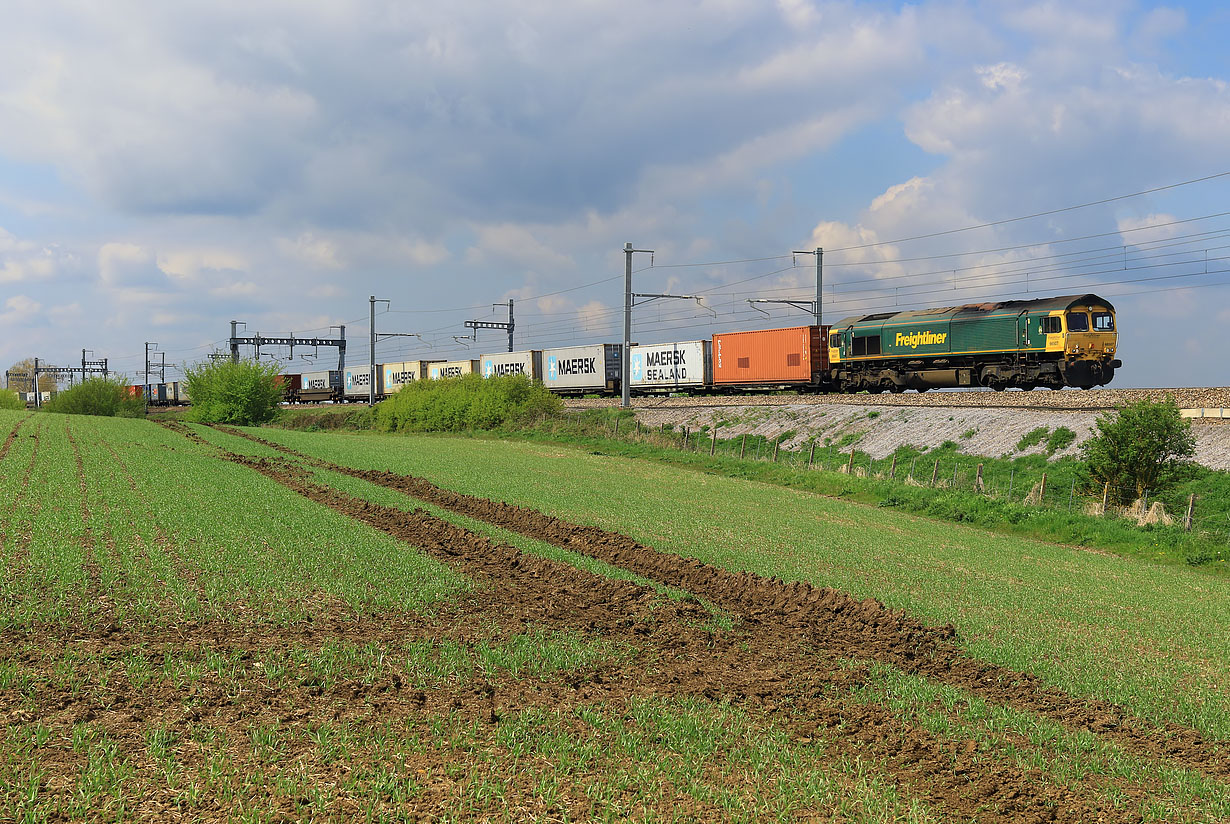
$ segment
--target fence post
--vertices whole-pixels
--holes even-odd
[[[983,464],[977,464],[977,469],[975,483],[975,491],[980,492],[984,490],[983,473]]]
[[[636,421],[636,427],[635,434],[639,437],[641,430],[641,423],[638,418]]]
[[[936,459],[933,470],[931,481],[931,486],[933,487],[937,484],[938,475],[939,459]]]
[[[620,418],[617,416],[614,423],[614,439],[618,439]]]
[[[813,439],[810,448],[808,466],[809,469],[812,468],[814,461],[815,447],[815,443]]]
[[[1046,490],[1047,478],[1047,473],[1043,472],[1042,474],[1040,491],[1039,498],[1039,505],[1043,505]]]
[[[1012,496],[1014,483],[1015,467],[1013,466],[1010,471],[1010,480],[1008,494],[1008,500],[1010,501]]]
[[[716,425],[713,430],[713,435],[711,443],[710,457],[714,456],[716,448],[717,436],[717,430]]]
[[[912,462],[910,471],[908,476],[911,480],[913,477],[914,470],[917,462],[917,457],[916,455]]]
[[[1184,527],[1185,531],[1190,532],[1192,528],[1194,501],[1194,493],[1189,495],[1189,500],[1186,515],[1184,522]]]
[[[889,475],[890,480],[895,480],[895,474],[897,462],[897,456],[895,452],[892,458],[892,462]]]
[[[745,455],[746,443],[747,435],[746,433],[742,435],[741,445],[739,454],[739,458],[743,459]]]
[[[779,440],[774,440],[774,446],[772,460],[774,463],[777,461],[778,453],[780,442]]]
[[[1107,513],[1110,481],[1106,481],[1104,485],[1104,490],[1102,500],[1102,514],[1104,517]]]
[[[959,463],[954,462],[953,485],[954,490],[957,485],[957,479]]]
[[[852,476],[853,472],[853,466],[854,462],[855,454],[853,447],[852,446],[847,467],[847,474]]]
[[[1071,512],[1072,505],[1074,493],[1075,480],[1073,479],[1071,484],[1068,508],[1068,511]]]
[[[683,448],[685,451],[688,447],[689,433],[689,429],[685,426],[683,429]]]

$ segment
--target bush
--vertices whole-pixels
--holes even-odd
[[[278,381],[280,366],[275,362],[265,364],[252,360],[231,361],[207,361],[195,367],[185,367],[187,391],[191,401],[191,407],[186,417],[190,420],[205,423],[221,423],[237,425],[252,425],[268,421],[276,416],[282,397],[282,391]]]
[[[57,394],[43,407],[45,411],[66,414],[129,417],[141,417],[145,411],[144,398],[130,395],[126,381],[122,378],[94,377]]]
[[[1142,401],[1122,407],[1116,414],[1099,416],[1096,425],[1097,433],[1081,446],[1087,478],[1095,488],[1110,483],[1112,499],[1121,504],[1129,504],[1148,490],[1153,493],[1167,489],[1190,475],[1195,448],[1190,422],[1183,419],[1172,398],[1164,402]]]
[[[26,404],[15,391],[7,389],[0,389],[0,409],[17,410],[26,408]]]
[[[478,375],[469,375],[458,378],[416,381],[402,387],[400,391],[376,407],[376,427],[386,431],[444,431],[449,432],[492,429],[507,426],[515,426],[545,415],[557,415],[562,409],[562,401],[542,386],[521,375],[484,378]]]
[[[1049,456],[1068,447],[1076,440],[1076,433],[1071,429],[1065,426],[1060,426],[1051,433],[1047,438],[1047,442],[1046,451]]]

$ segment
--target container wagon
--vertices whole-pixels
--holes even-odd
[[[527,350],[518,352],[506,352],[481,355],[480,360],[482,377],[494,377],[517,374],[522,374],[534,381],[542,381],[542,350]]]
[[[713,382],[714,388],[731,390],[799,388],[805,390],[821,391],[831,388],[832,378],[829,367],[829,355],[825,342],[829,327],[802,326],[780,329],[714,334],[712,341]]]
[[[609,343],[546,349],[542,351],[543,382],[548,390],[567,395],[581,395],[589,393],[611,394],[620,392],[620,345]]]
[[[386,395],[393,395],[404,386],[415,381],[427,379],[427,370],[431,364],[444,362],[439,360],[420,360],[405,362],[389,363],[382,365],[383,377],[383,387]]]
[[[630,347],[629,364],[629,385],[633,393],[642,394],[680,390],[703,390],[713,384],[712,350],[712,340],[694,341],[648,345],[638,345]]]
[[[459,360],[433,363],[428,366],[428,377],[433,380],[445,378],[454,378],[479,372],[479,360]]]
[[[343,370],[343,400],[350,401],[368,400],[372,381],[372,369],[370,365],[348,367]],[[375,366],[375,378],[374,394],[378,399],[384,395],[382,385],[383,372],[381,363]]]

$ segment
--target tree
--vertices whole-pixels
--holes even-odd
[[[188,415],[193,420],[204,423],[220,423],[246,425],[261,423],[272,419],[277,413],[282,397],[278,362],[263,364],[255,360],[228,361],[205,361],[194,367],[184,367],[187,390],[192,405]]]
[[[1116,412],[1099,416],[1096,425],[1097,433],[1080,447],[1090,482],[1099,487],[1109,482],[1112,500],[1121,504],[1127,504],[1143,495],[1145,491],[1156,492],[1161,491],[1184,479],[1190,470],[1195,452],[1195,439],[1191,432],[1191,422],[1183,419],[1173,399],[1168,397],[1166,401],[1159,403],[1142,401],[1122,407]]]
[[[15,363],[9,368],[8,388],[18,392],[32,392],[32,377],[35,358],[29,357]],[[43,373],[39,375],[38,383],[41,391],[48,392],[56,390],[57,386],[57,378],[53,375]],[[43,362],[41,366],[47,366]]]

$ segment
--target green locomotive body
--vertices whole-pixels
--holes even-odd
[[[849,392],[984,386],[994,389],[1077,386],[1083,388],[1107,384],[1121,363],[1114,356],[1118,342],[1113,305],[1096,295],[1088,294],[1023,301],[1019,300],[849,317],[832,326],[829,337],[831,382]]]

